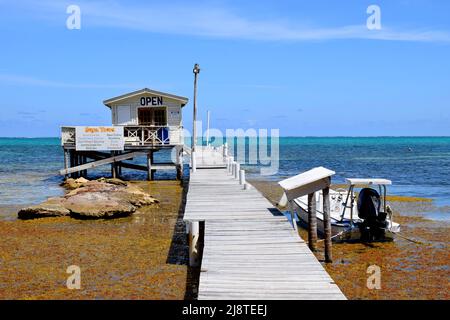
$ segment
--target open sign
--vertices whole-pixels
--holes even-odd
[[[158,106],[163,104],[163,98],[154,96],[155,97],[141,97],[140,100],[140,105],[143,106],[150,106],[148,105],[154,106]]]

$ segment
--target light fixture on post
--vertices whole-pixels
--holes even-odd
[[[196,173],[196,163],[195,154],[196,150],[197,132],[196,128],[197,114],[197,81],[198,75],[200,72],[200,68],[197,62],[194,66],[193,70],[194,76],[194,89],[193,110],[193,127],[192,144],[191,157],[191,161],[192,171]]]

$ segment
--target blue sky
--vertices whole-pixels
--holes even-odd
[[[192,118],[193,64],[198,62],[202,69],[199,80],[199,114],[206,119],[206,110],[211,110],[212,126],[219,128],[279,128],[282,136],[450,135],[450,2],[446,0],[332,1],[172,1],[4,1],[0,0],[0,136],[58,136],[60,125],[110,125],[109,109],[101,104],[104,99],[145,87],[189,97],[191,101],[184,109],[184,125],[190,130]],[[381,8],[382,30],[367,30],[367,7],[373,3]],[[68,30],[66,26],[68,4],[77,4],[81,10],[81,30]]]

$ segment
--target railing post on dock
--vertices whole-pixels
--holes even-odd
[[[228,144],[226,141],[225,144],[223,146],[223,156],[224,158],[228,157]]]
[[[325,248],[325,262],[327,263],[331,263],[332,261],[332,241],[331,236],[332,232],[331,228],[330,205],[329,187],[325,188],[322,192],[323,194],[323,220],[324,226]]]
[[[240,170],[239,173],[239,181],[240,185],[245,185],[246,181],[245,183],[245,170]]]
[[[191,162],[192,172],[196,172],[197,170],[196,155],[196,151],[192,151],[191,154]]]
[[[191,267],[196,267],[200,265],[199,256],[199,246],[198,239],[199,241],[200,231],[199,222],[197,221],[191,221],[189,227],[189,263]]]
[[[235,174],[236,164],[233,160],[231,163],[231,175],[234,176]]]
[[[312,193],[308,195],[308,243],[309,247],[313,252],[317,251],[317,229],[316,208],[316,193]]]
[[[240,164],[236,162],[235,166],[234,177],[235,179],[239,179]]]

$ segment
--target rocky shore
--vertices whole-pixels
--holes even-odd
[[[67,194],[61,197],[53,197],[40,204],[31,206],[21,209],[18,213],[19,219],[28,219],[46,217],[71,216],[77,218],[112,218],[128,216],[134,213],[140,206],[157,204],[158,200],[152,197],[141,189],[127,182],[117,179],[109,179],[101,178],[96,180],[90,181],[84,178],[74,179],[69,178],[61,185],[70,190]]]
[[[126,182],[126,187],[121,181],[102,181],[108,189],[108,196],[117,196],[111,190],[121,192],[125,190],[137,192],[139,196],[129,203],[137,208],[130,215],[113,219],[74,219],[71,215],[30,219],[0,220],[0,299],[178,299],[191,298],[196,286],[196,277],[187,265],[188,261],[188,245],[181,212],[183,193],[183,188],[178,181],[136,181]],[[79,266],[81,270],[81,290],[69,290],[65,284],[70,274],[66,273],[67,268],[73,265]],[[69,193],[86,187],[85,182],[68,180]],[[158,199],[158,204],[140,206],[136,199],[144,199],[151,194],[153,199]],[[89,182],[90,188],[94,185],[97,191],[97,182]],[[143,197],[141,191],[148,195]]]

